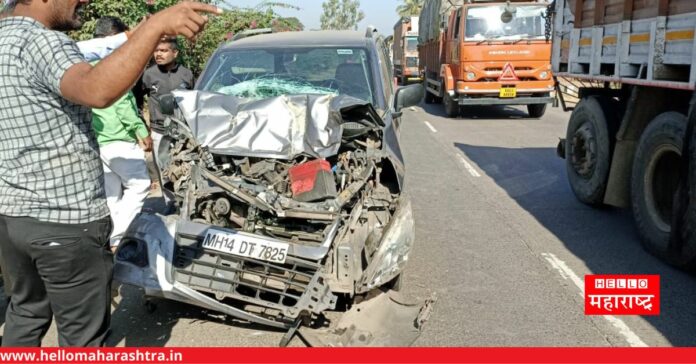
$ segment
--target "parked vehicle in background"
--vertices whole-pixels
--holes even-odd
[[[426,103],[443,103],[448,117],[457,117],[461,106],[476,105],[526,105],[530,116],[536,119],[544,115],[547,104],[553,102],[551,95],[554,89],[550,60],[551,43],[546,38],[547,22],[545,18],[547,7],[546,3],[510,1],[499,2],[468,0],[455,7],[449,0],[426,0],[420,17],[419,36],[420,67],[425,78]]]
[[[397,22],[394,27],[393,43],[392,47],[394,70],[394,75],[403,86],[410,81],[421,81],[419,66],[418,41],[418,31],[419,17],[403,17]]]
[[[555,7],[552,60],[554,73],[565,86],[559,95],[565,108],[572,111],[565,139],[559,145],[559,155],[566,160],[568,178],[573,191],[580,201],[593,206],[607,205],[632,209],[636,226],[645,248],[652,253],[681,268],[696,269],[696,218],[694,198],[694,166],[693,151],[688,149],[693,122],[694,86],[696,82],[696,39],[693,34],[696,21],[696,3],[692,0],[628,0],[607,2],[598,0],[556,0]],[[580,102],[568,102],[568,96]]]

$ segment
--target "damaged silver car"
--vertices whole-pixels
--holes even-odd
[[[420,84],[394,90],[389,60],[382,39],[370,29],[365,35],[355,32],[307,32],[261,35],[233,42],[216,51],[194,91],[179,91],[161,101],[162,110],[169,115],[168,135],[158,153],[158,163],[162,171],[163,185],[173,196],[175,210],[169,215],[143,213],[132,223],[116,254],[115,280],[144,289],[145,295],[181,301],[260,324],[287,329],[292,334],[300,325],[311,326],[317,317],[340,306],[348,309],[346,320],[327,332],[307,332],[305,339],[314,345],[397,345],[409,343],[389,339],[388,323],[379,324],[379,318],[404,324],[394,336],[416,334],[428,311],[423,305],[406,305],[389,290],[397,289],[414,242],[414,224],[410,201],[403,193],[404,168],[396,124],[402,108],[417,104],[424,93]],[[382,312],[361,327],[360,310],[364,306]]]

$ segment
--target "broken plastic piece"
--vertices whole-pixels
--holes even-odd
[[[315,347],[404,347],[411,346],[420,335],[431,314],[436,298],[432,296],[424,302],[407,302],[399,292],[389,291],[356,305],[343,316],[336,327],[332,329],[313,329],[306,327],[300,327],[299,333],[304,341],[310,346]]]
[[[291,188],[294,198],[301,202],[313,202],[335,197],[337,194],[336,186],[330,164],[325,160],[315,160],[290,168],[288,172],[290,179]]]

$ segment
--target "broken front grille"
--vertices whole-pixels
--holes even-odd
[[[248,258],[208,251],[201,248],[199,239],[192,239],[191,244],[178,244],[174,261],[175,280],[194,289],[212,294],[220,301],[226,298],[231,298],[274,310],[289,318],[297,318],[303,311],[318,314],[325,310],[334,308],[336,299],[321,276],[319,264],[289,257],[286,264],[269,263]]]

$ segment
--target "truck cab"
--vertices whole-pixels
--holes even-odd
[[[397,79],[402,85],[406,85],[409,81],[421,81],[419,66],[418,39],[418,31],[419,17],[403,17],[395,24],[392,48],[394,69],[394,74]]]
[[[547,104],[553,101],[551,94],[554,88],[550,59],[551,45],[547,38],[546,4],[527,2],[484,2],[470,1],[440,16],[447,16],[439,35],[439,40],[431,39],[420,46],[421,58],[427,58],[423,65],[423,72],[426,76],[426,103],[443,101],[448,117],[458,116],[461,106],[476,105],[527,105],[530,116],[537,118],[543,116]],[[428,33],[425,38],[437,38]]]

